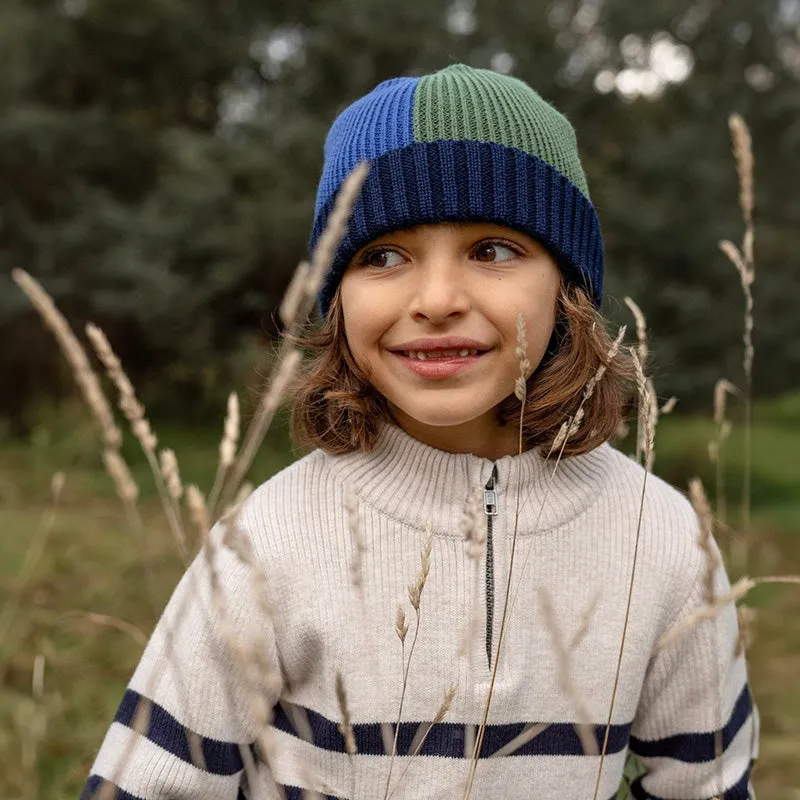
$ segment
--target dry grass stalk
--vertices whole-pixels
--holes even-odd
[[[638,351],[634,348],[630,348],[632,358],[635,370],[637,388],[640,400],[642,427],[641,446],[645,469],[651,472],[654,459],[654,442],[657,419],[657,404],[654,397],[653,386],[644,373],[644,367],[638,356]]]
[[[744,597],[756,586],[766,584],[789,584],[800,585],[800,575],[786,575],[784,576],[767,576],[756,578],[743,577],[734,584],[729,592],[723,595],[717,595],[712,605],[702,606],[695,611],[687,615],[657,641],[656,652],[668,647],[681,638],[699,623],[713,618],[723,610],[731,603],[736,603]]]
[[[420,628],[420,608],[421,598],[430,570],[430,558],[432,549],[433,537],[432,523],[428,522],[426,526],[426,537],[422,548],[420,560],[420,570],[414,583],[410,584],[408,588],[408,598],[415,612],[415,629],[407,660],[404,655],[405,641],[405,634],[400,638],[403,650],[404,663],[403,668],[403,680],[401,695],[392,743],[389,767],[384,794],[384,800],[388,798],[390,789],[392,772],[397,752],[397,745],[410,668]],[[405,616],[403,611],[403,620]]]
[[[235,392],[231,392],[228,399],[227,410],[224,426],[224,433],[219,452],[221,466],[226,469],[233,463],[240,434],[240,414],[238,397]]]
[[[89,611],[76,611],[66,613],[59,618],[66,620],[72,618],[82,619],[96,625],[114,629],[127,634],[143,649],[146,646],[148,639],[147,635],[139,628],[133,624],[112,616]]]
[[[299,775],[301,782],[314,787],[309,789],[304,789],[301,796],[303,800],[325,800],[325,796],[335,795],[337,789],[328,784],[305,763],[298,764]]]
[[[287,300],[284,308],[286,331],[268,389],[264,394],[246,431],[239,455],[231,470],[229,479],[223,491],[223,497],[234,494],[246,475],[291,381],[303,358],[301,352],[291,343],[312,311],[322,282],[332,262],[338,247],[347,230],[347,223],[369,169],[368,163],[360,163],[343,181],[326,226],[322,233],[312,256],[310,267],[304,262],[299,265],[290,285],[288,294],[298,295]]]
[[[458,684],[454,683],[446,690],[441,704],[434,717],[433,725],[440,723],[449,711],[458,688]],[[415,749],[413,754],[416,754],[424,742],[424,738],[417,749]]]
[[[712,619],[716,616],[731,603],[735,603],[749,592],[758,583],[750,578],[744,577],[735,583],[729,593],[715,596],[713,603],[701,607],[686,616],[681,620],[669,631],[660,637],[656,644],[655,652],[665,649],[681,638],[701,622]]]
[[[131,473],[129,466],[117,449],[106,447],[102,453],[102,458],[105,469],[112,479],[118,496],[122,503],[129,527],[133,530],[136,537],[142,566],[146,590],[154,613],[158,616],[161,610],[161,604],[157,597],[152,573],[151,556],[147,548],[142,521],[137,504],[139,493],[139,488]]]
[[[705,554],[706,566],[703,583],[704,591],[704,602],[708,605],[713,605],[716,596],[715,589],[715,576],[717,569],[721,566],[721,562],[713,546],[713,535],[714,519],[702,483],[698,478],[692,478],[689,483],[689,497],[699,521],[699,531],[698,544]]]
[[[203,545],[202,551],[209,571],[213,607],[219,615],[222,639],[241,671],[245,681],[253,693],[253,712],[260,727],[256,740],[265,758],[274,756],[272,736],[268,726],[272,720],[272,709],[266,702],[259,686],[264,685],[271,692],[280,693],[282,679],[256,645],[245,648],[232,629],[226,598],[215,567],[215,556],[218,546],[210,535],[208,509],[201,492],[194,486],[189,486],[186,493],[186,501]],[[240,535],[238,521],[241,505],[246,497],[242,496],[241,501],[220,524],[223,530],[222,545],[230,549],[247,568],[252,594],[256,599],[263,619],[271,619],[275,614],[266,594],[267,577],[261,564],[255,556],[248,540]],[[264,795],[262,783],[248,748],[242,746],[241,751],[249,784],[253,789],[255,800]],[[168,629],[165,633],[167,658],[172,659],[173,646],[172,632]],[[178,681],[185,703],[189,695],[183,682]],[[273,792],[282,798],[285,794],[280,787],[273,786]],[[190,596],[197,597],[199,590],[196,581]],[[198,755],[190,747],[190,753],[195,759]],[[149,695],[156,689],[154,685],[148,688]],[[180,618],[180,612],[176,612],[176,618]]]
[[[557,450],[563,452],[563,448],[566,443],[578,430],[583,420],[585,404],[593,395],[598,382],[602,379],[607,369],[607,364],[612,362],[617,356],[626,332],[626,326],[621,326],[615,339],[606,355],[605,362],[600,364],[591,379],[587,383],[581,401],[573,418],[563,423],[548,453],[548,458]]]
[[[547,723],[529,724],[524,727],[523,731],[502,747],[487,757],[492,758],[497,758],[510,755],[517,751],[546,730],[551,725]]]
[[[607,750],[614,707],[620,679],[621,667],[629,622],[641,534],[645,498],[648,479],[653,461],[655,428],[651,415],[644,416],[645,431],[644,446],[644,462],[645,470],[642,483],[629,582],[624,620],[607,720],[600,755],[593,800],[597,800],[605,757]],[[637,387],[640,397],[640,405],[645,408],[650,408],[652,402],[650,398],[651,388],[644,374],[643,366],[638,356],[638,351],[631,347],[631,355],[635,366]]]
[[[446,689],[441,703],[436,713],[432,722],[424,723],[420,724],[417,729],[409,747],[410,758],[394,787],[389,794],[387,800],[391,800],[397,790],[402,783],[403,779],[411,766],[413,760],[420,752],[434,726],[442,721],[449,711],[456,694],[459,685],[455,683]]]
[[[486,528],[483,522],[483,515],[481,492],[477,489],[468,496],[462,516],[460,526],[465,546],[466,552],[471,564],[472,574],[472,596],[469,616],[462,635],[459,650],[459,656],[463,658],[467,657],[470,651],[472,643],[479,632],[481,623],[480,578],[480,563],[486,547]]]
[[[468,496],[462,516],[460,525],[463,539],[466,544],[467,556],[472,560],[478,560],[482,557],[486,542],[486,531],[481,519],[483,515],[480,493],[476,490]]]
[[[283,297],[279,309],[279,317],[285,326],[290,325],[298,316],[300,304],[306,292],[306,288],[308,284],[311,266],[308,262],[302,261],[298,265]]]
[[[42,515],[38,525],[28,544],[22,564],[14,585],[0,613],[0,656],[2,656],[6,638],[10,632],[24,593],[34,573],[55,523],[57,507],[60,501],[65,481],[65,474],[57,471],[51,478],[51,500]]]
[[[106,447],[116,449],[121,445],[122,435],[114,420],[113,412],[104,394],[99,380],[91,366],[84,350],[65,319],[51,298],[38,282],[22,269],[13,269],[12,278],[28,297],[40,315],[44,323],[53,333],[64,355],[71,367],[76,381],[100,429],[102,439]]]
[[[234,494],[245,477],[273,419],[302,361],[302,353],[293,346],[284,343],[275,368],[271,377],[268,389],[264,393],[244,437],[238,457],[230,470],[228,479],[221,492],[221,498]]]
[[[190,510],[190,515],[202,538],[203,543],[202,552],[208,569],[213,606],[218,616],[220,630],[223,641],[240,669],[245,683],[250,688],[252,695],[252,712],[259,726],[256,742],[267,761],[275,755],[273,738],[269,727],[272,721],[272,710],[260,688],[266,680],[274,690],[281,685],[282,677],[274,674],[269,663],[259,652],[255,644],[245,648],[231,625],[228,605],[215,564],[217,545],[211,536],[208,524],[208,514],[204,498],[196,486],[188,486],[186,492],[186,500]],[[231,534],[231,521],[235,527],[236,518],[220,524],[226,525],[223,542],[236,540],[235,534]],[[267,579],[261,574],[254,576],[251,571],[251,581],[259,599],[264,593],[255,589],[255,584]],[[248,780],[257,781],[251,785],[258,785],[256,772],[248,773]],[[264,603],[262,610],[269,615],[268,603]],[[240,548],[234,551],[239,556],[247,550]],[[248,564],[255,564],[255,559],[249,554]],[[278,789],[280,795],[284,796],[283,790]]]
[[[592,396],[597,385],[607,370],[607,364],[613,361],[617,356],[626,332],[626,327],[622,325],[606,356],[605,362],[600,365],[586,386],[580,404],[573,420],[565,422],[547,456],[548,459],[558,449],[557,456],[538,509],[534,529],[537,528],[549,496],[553,479],[557,471],[568,439],[578,428],[583,416],[584,405]],[[465,784],[464,800],[468,800],[474,780],[475,771],[477,767],[477,757],[481,748],[492,695],[494,677],[502,644],[506,621],[513,612],[515,606],[530,553],[529,551],[522,565],[520,577],[509,606],[509,596],[511,581],[510,569],[501,627],[492,679],[481,725],[476,736],[472,752],[471,768]],[[518,519],[519,497],[515,519],[515,532],[514,541],[516,541],[516,527]],[[607,740],[610,724],[610,720],[605,733]],[[526,503],[530,495],[530,491],[524,500]],[[513,545],[512,547],[512,567],[513,565]]]
[[[141,695],[136,702],[136,706],[130,726],[133,731],[139,734],[139,737],[130,737],[120,758],[117,762],[110,778],[102,783],[94,793],[94,800],[116,800],[118,793],[117,785],[119,784],[123,769],[129,761],[136,746],[146,736],[149,729],[152,710],[152,703],[146,696]]]
[[[104,466],[114,482],[118,495],[123,502],[135,504],[139,494],[139,488],[134,479],[127,464],[117,450],[109,449],[105,449],[102,455]]]
[[[12,278],[27,296],[47,327],[52,331],[71,369],[81,392],[99,429],[104,448],[103,453],[103,462],[114,483],[118,495],[122,501],[129,524],[137,535],[150,598],[154,608],[158,608],[152,588],[152,581],[144,545],[141,519],[136,504],[138,489],[127,464],[119,451],[122,441],[122,434],[115,421],[112,409],[104,393],[99,379],[92,368],[87,354],[64,317],[43,287],[24,270],[16,269],[12,271]]]
[[[358,753],[354,734],[350,719],[346,691],[341,673],[337,671],[336,676],[336,684],[335,688],[337,700],[342,720],[337,727],[345,742],[345,748],[348,755],[353,755]]]
[[[713,417],[714,423],[718,426],[724,425],[726,421],[726,400],[728,394],[738,394],[738,390],[736,386],[726,379],[722,378],[717,381],[714,388],[713,399]]]
[[[740,191],[739,197],[740,205],[745,223],[751,223],[754,205],[753,178],[753,171],[754,161],[752,151],[752,143],[749,130],[741,115],[733,114],[729,119],[729,126],[731,133],[739,183]]]
[[[169,449],[165,449],[160,452],[160,468],[170,497],[177,502],[182,498],[184,489],[181,479],[177,458],[173,450]]]
[[[122,434],[115,422],[112,409],[103,391],[98,377],[91,366],[86,352],[51,298],[38,282],[22,269],[14,269],[11,276],[27,296],[40,315],[44,323],[53,333],[70,367],[93,417],[99,428],[104,447],[103,462],[114,483],[118,495],[122,501],[129,524],[139,539],[140,552],[149,596],[155,610],[159,607],[153,591],[149,565],[144,545],[142,524],[136,503],[139,491],[128,466],[119,451],[122,441]]]
[[[697,477],[689,482],[689,498],[698,518],[699,526],[698,543],[705,556],[705,569],[703,581],[703,601],[708,606],[713,606],[716,599],[715,577],[721,562],[713,545],[713,516],[702,483]],[[722,727],[724,723],[722,716],[723,692],[719,672],[719,665],[714,663],[715,683],[718,690],[717,705],[717,717],[715,721],[714,734],[715,761],[718,772],[717,777],[720,797],[724,791],[722,755],[723,748],[722,737]],[[715,649],[719,648],[715,630]]]
[[[219,496],[226,476],[235,459],[240,433],[240,409],[238,396],[235,392],[231,392],[228,398],[222,438],[219,447],[219,459],[215,477],[209,497],[209,507],[215,514]]]
[[[260,688],[265,684],[271,691],[281,684],[281,677],[275,674],[267,659],[261,657],[256,646],[244,648],[231,625],[227,601],[215,565],[216,544],[210,535],[208,510],[203,495],[197,487],[191,485],[186,488],[185,501],[190,511],[190,517],[204,546],[202,550],[209,573],[212,604],[219,618],[219,627],[222,640],[242,672],[245,682],[253,691],[253,714],[261,727],[255,739],[265,757],[275,753],[269,728],[272,712]],[[260,599],[266,586],[266,577],[262,570],[256,575],[253,571],[254,557],[244,546],[237,547],[237,537],[225,526],[229,521],[235,525],[238,513],[238,507],[228,522],[222,522],[224,534],[223,544],[230,545],[236,555],[245,559],[251,569],[250,578],[255,596]],[[260,780],[247,748],[242,754],[249,783],[254,792],[254,799],[263,796]],[[192,739],[187,730],[189,749],[194,765],[203,768],[204,757],[198,741]],[[174,634],[169,626],[164,632],[166,661],[171,663],[174,653]],[[165,672],[161,670],[152,674],[144,691],[144,696],[153,696]],[[178,671],[175,676],[183,704],[188,701],[189,691]],[[193,581],[192,591],[183,597],[183,602],[198,596],[200,590],[195,573],[188,572]],[[107,783],[101,786],[96,796],[111,798],[116,797],[116,790]],[[119,762],[122,766],[129,761],[133,746],[139,740],[131,740]],[[267,602],[263,601],[260,609],[267,619],[273,615]],[[149,714],[149,702],[144,706],[140,704],[136,714]],[[175,618],[179,620],[183,615],[182,609],[176,609]],[[146,730],[148,722],[144,720],[138,729]],[[285,796],[278,786],[275,790],[280,798]],[[118,783],[118,774],[110,782]]]
[[[625,296],[624,301],[634,317],[636,328],[638,344],[638,353],[640,361],[643,365],[647,363],[649,352],[648,346],[646,318],[637,303],[631,297]]]
[[[518,535],[519,514],[521,499],[521,483],[518,482],[515,502],[514,525],[510,553],[505,596],[496,650],[493,660],[491,676],[481,722],[478,728],[464,792],[464,800],[468,800],[473,787],[480,753],[484,738],[495,685],[499,662],[511,608],[511,590],[516,554]],[[523,453],[523,426],[526,395],[526,380],[531,371],[531,365],[527,355],[527,341],[524,314],[520,311],[517,316],[517,344],[514,352],[519,364],[519,376],[515,382],[515,394],[520,401],[520,408],[518,426],[518,455]]]
[[[256,554],[249,539],[243,535],[238,523],[242,505],[243,499],[233,510],[223,523],[224,529],[223,544],[233,552],[242,564],[248,568],[249,579],[251,586],[252,596],[256,598],[263,619],[271,619],[275,617],[275,610],[267,594],[268,577],[261,561]],[[264,661],[262,667],[265,674],[271,669],[268,663]]]
[[[558,676],[559,686],[564,695],[569,698],[578,718],[575,728],[585,755],[598,755],[599,751],[595,737],[591,714],[586,701],[572,679],[570,650],[566,643],[561,630],[550,593],[543,586],[539,590],[539,598],[543,613],[543,618],[551,638],[558,662]]]
[[[40,653],[35,656],[32,675],[32,697],[38,702],[42,701],[44,690],[45,655]]]
[[[678,400],[677,396],[673,396],[668,398],[659,410],[659,415],[667,415],[673,412],[677,404]]]
[[[185,498],[191,520],[194,525],[200,539],[204,544],[207,542],[210,529],[210,522],[206,503],[202,493],[196,485],[191,484],[186,487]]]
[[[138,401],[134,389],[117,356],[104,333],[100,328],[90,323],[86,327],[86,333],[93,346],[109,377],[117,388],[119,396],[119,407],[130,424],[132,432],[141,446],[150,467],[180,557],[186,563],[188,558],[185,534],[178,504],[168,489],[157,460],[156,451],[157,439],[145,414],[144,406]]]
[[[409,628],[404,609],[402,604],[399,604],[397,609],[395,621],[395,629],[401,642],[404,643]]]
[[[744,397],[744,457],[745,463],[742,494],[742,532],[744,537],[742,558],[746,562],[751,522],[752,438],[752,380],[754,353],[753,338],[754,321],[752,288],[755,279],[753,210],[754,206],[753,173],[754,163],[750,133],[744,120],[736,113],[728,119],[733,146],[739,186],[739,201],[745,227],[741,248],[726,240],[720,242],[720,247],[738,271],[745,302],[743,337],[743,369],[745,378]]]
[[[642,412],[646,417],[646,422],[641,431],[641,442],[640,449],[642,453],[648,452],[651,459],[647,469],[652,470],[655,457],[655,451],[653,446],[647,444],[646,437],[650,437],[654,440],[660,414],[657,396],[654,384],[652,378],[647,377],[646,407],[642,407]]]
[[[744,655],[751,646],[755,638],[755,624],[757,617],[757,610],[744,604],[737,606],[737,614],[739,629],[739,634],[734,651],[736,657]]]
[[[524,404],[527,392],[527,386],[526,382],[531,372],[531,364],[527,356],[527,343],[526,326],[524,316],[522,312],[518,312],[517,319],[517,343],[515,349],[515,355],[519,364],[519,374],[515,381],[514,393],[518,400]]]
[[[343,180],[327,224],[320,237],[311,259],[311,265],[306,286],[306,294],[311,296],[312,305],[315,300],[326,273],[347,230],[347,224],[356,200],[370,169],[368,162],[362,162]]]
[[[725,490],[725,455],[726,445],[732,429],[730,421],[726,419],[727,394],[738,394],[738,388],[726,379],[720,379],[715,384],[713,396],[713,418],[716,429],[716,438],[709,443],[709,458],[715,464],[716,480],[716,514],[721,526],[725,526],[727,519],[727,504]]]
[[[353,551],[349,563],[349,569],[350,581],[353,586],[362,589],[362,562],[366,547],[362,526],[358,496],[352,486],[348,484],[345,489],[345,506],[348,516],[348,524],[353,546]]]
[[[652,391],[646,395],[640,391],[637,421],[636,459],[640,464],[646,447],[645,436],[645,417],[652,419],[653,412],[652,408],[655,392],[653,387]],[[624,299],[634,318],[636,326],[638,344],[636,350],[639,363],[643,370],[647,364],[648,354],[647,329],[646,320],[642,311],[632,298],[626,296]]]
[[[580,616],[578,626],[575,633],[570,641],[568,649],[571,654],[578,648],[588,632],[590,623],[599,603],[601,595],[598,589],[593,596],[589,603]]]
[[[136,396],[134,388],[123,368],[119,359],[110,344],[104,332],[96,325],[89,323],[85,328],[87,336],[92,344],[109,377],[117,388],[119,395],[119,407],[130,424],[133,432],[145,451],[154,453],[157,443],[157,438],[153,432],[149,422],[145,415],[145,409]]]
[[[420,570],[417,577],[416,581],[408,586],[408,593],[409,601],[416,612],[419,612],[422,592],[427,581],[430,570],[430,559],[432,547],[433,535],[430,521],[427,526],[426,539],[421,554]]]
[[[29,792],[31,797],[38,797],[40,793],[39,771],[37,767],[40,745],[46,735],[47,723],[47,709],[44,703],[44,680],[45,658],[43,654],[39,653],[34,657],[31,683],[31,699],[15,708],[14,718],[20,735],[22,766],[30,777],[30,783]]]
[[[228,518],[240,508],[244,502],[254,491],[254,485],[250,482],[244,482],[241,485],[232,503],[224,508],[220,515],[220,522]]]

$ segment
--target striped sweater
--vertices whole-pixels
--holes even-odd
[[[737,646],[737,617],[732,603],[661,650],[657,640],[707,601],[707,558],[698,544],[698,519],[683,496],[653,475],[647,477],[630,617],[598,789],[596,785],[622,636],[644,476],[642,468],[607,444],[562,462],[555,471],[535,450],[495,460],[437,450],[386,424],[373,451],[335,457],[315,450],[266,482],[246,501],[235,526],[220,524],[181,581],[157,625],[92,767],[83,800],[105,784],[123,800],[335,797],[355,800],[461,798],[495,666],[493,694],[470,797],[512,800],[611,800],[619,789],[627,754],[633,752],[647,771],[631,785],[633,798],[751,799],[750,767],[757,753],[758,720]],[[508,624],[498,653],[518,503],[519,508]],[[428,571],[416,614],[407,589],[418,582],[425,543],[429,542]],[[717,596],[730,590],[723,567],[712,577]],[[345,697],[350,730],[343,724],[342,693]]]

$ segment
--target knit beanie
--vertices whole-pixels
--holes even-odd
[[[396,78],[384,82],[341,112],[328,133],[310,243],[312,252],[327,222],[342,181],[362,160],[371,162],[370,171],[356,201],[345,236],[319,291],[319,307],[325,317],[348,263],[360,249],[381,235],[422,224],[461,221],[491,222],[519,230],[541,243],[553,256],[566,278],[583,286],[598,307],[602,299],[603,245],[599,222],[590,198],[585,176],[578,154],[575,131],[567,119],[530,87],[519,79],[487,70],[457,64],[419,78]]]

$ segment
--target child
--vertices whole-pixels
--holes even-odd
[[[93,767],[84,798],[105,784],[125,799],[288,797],[387,798],[462,798],[488,693],[492,695],[470,797],[510,800],[608,800],[616,795],[629,749],[648,770],[632,787],[633,798],[751,798],[750,767],[757,750],[757,716],[750,697],[733,604],[661,648],[659,639],[730,586],[712,541],[708,557],[698,544],[698,519],[684,497],[607,444],[622,418],[627,361],[614,354],[598,308],[602,298],[603,246],[569,121],[520,80],[459,65],[423,77],[387,80],[341,113],[328,134],[312,239],[318,241],[344,177],[363,159],[372,165],[320,295],[324,328],[305,343],[317,351],[293,398],[292,425],[296,440],[317,449],[263,484],[244,504],[232,538],[222,524],[213,532],[214,552],[201,554],[181,581],[151,639]],[[617,685],[615,681],[634,556],[637,567]],[[563,443],[554,448],[559,432],[581,407],[582,421]],[[585,402],[584,387],[603,362],[609,368]],[[524,315],[525,354],[518,345],[518,312]],[[517,384],[523,354],[526,381]]]

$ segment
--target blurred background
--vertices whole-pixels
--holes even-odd
[[[737,111],[751,128],[755,158],[756,232],[755,332],[752,573],[800,571],[800,316],[797,299],[800,274],[800,0],[402,0],[2,0],[0,15],[0,526],[0,798],[75,797],[150,629],[181,571],[133,444],[124,445],[143,485],[141,505],[155,580],[155,601],[143,600],[140,554],[102,467],[100,444],[59,349],[9,275],[21,266],[42,283],[81,336],[87,321],[100,324],[117,350],[165,444],[176,449],[186,478],[210,487],[227,394],[239,390],[245,417],[253,407],[279,326],[276,309],[298,260],[305,256],[325,132],[338,111],[384,78],[425,73],[459,61],[524,78],[572,120],[608,251],[606,315],[633,327],[623,296],[634,297],[648,318],[657,393],[678,398],[677,410],[660,425],[655,469],[682,489],[694,473],[715,485],[707,446],[716,431],[710,417],[713,386],[722,377],[742,386],[742,292],[736,271],[717,246],[723,237],[739,242],[743,231],[727,118]],[[758,612],[750,663],[765,732],[756,784],[765,798],[800,799],[800,602],[797,587],[760,588],[752,601]],[[724,485],[734,525],[743,471],[741,405],[734,402]],[[260,481],[295,457],[282,418],[259,456],[253,477]],[[31,563],[31,541],[40,534],[52,473],[67,474],[59,509]],[[35,662],[45,677],[32,690]]]

